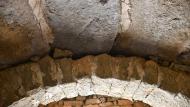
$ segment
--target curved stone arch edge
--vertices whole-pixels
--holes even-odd
[[[79,96],[99,95],[103,95],[108,96],[120,98],[132,100],[139,100],[150,105],[154,107],[170,107],[168,106],[175,107],[189,107],[190,103],[190,99],[186,97],[179,93],[178,94],[174,94],[159,88],[155,85],[151,85],[141,81],[141,80],[124,81],[112,78],[103,79],[98,77],[94,75],[95,76],[91,76],[91,78],[84,78],[77,80],[77,82],[62,84],[57,85],[52,87],[40,88],[29,91],[30,96],[15,102],[11,105],[8,107],[36,107],[40,104],[46,105],[52,102],[58,101],[64,98],[73,98]]]

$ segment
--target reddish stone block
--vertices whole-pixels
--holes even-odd
[[[107,102],[99,104],[100,107],[109,107],[113,106],[113,102]]]
[[[99,105],[85,105],[82,107],[99,107]]]
[[[81,101],[83,101],[87,98],[84,96],[78,96],[77,95],[76,100]]]
[[[98,99],[87,99],[85,103],[87,105],[94,104],[98,104],[102,102]]]
[[[46,106],[49,107],[58,107],[58,106],[57,102],[53,102],[51,103],[50,103]]]
[[[118,100],[118,105],[124,106],[122,105],[129,106],[130,107],[131,104],[131,106],[132,107],[132,104],[133,104],[132,101],[128,100]]]
[[[134,101],[133,107],[152,107],[150,106],[149,105],[144,103],[140,101],[136,101],[135,103]]]
[[[82,101],[64,101],[64,106],[77,106],[75,105],[79,106],[84,104],[83,103]]]

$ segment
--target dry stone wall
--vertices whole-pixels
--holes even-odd
[[[154,107],[166,107],[170,106],[175,107],[189,107],[190,103],[188,98],[184,96],[179,93],[177,94],[173,94],[164,90],[161,89],[155,85],[151,85],[146,83],[139,80],[124,81],[112,78],[103,79],[96,76],[92,76],[89,78],[85,78],[79,79],[75,82],[62,84],[57,84],[59,85],[44,88],[40,88],[33,90],[29,91],[29,96],[22,99],[13,103],[8,107],[37,107],[41,104],[42,105],[46,105],[50,104],[50,106],[52,102],[60,101],[62,99],[70,99],[79,96],[101,95],[115,97],[124,99],[128,99],[132,101],[139,100],[144,102]],[[89,104],[95,101],[96,103],[100,103],[98,99],[89,99],[91,100],[86,103]],[[89,106],[93,106],[95,105],[91,105]],[[68,101],[67,104],[69,104]]]
[[[106,96],[100,95],[92,95],[94,96],[90,95],[92,96],[86,96],[88,97],[83,96],[79,96],[71,99],[63,99],[59,101],[50,103],[47,105],[46,106],[41,104],[41,105],[37,106],[40,107],[151,107],[151,106],[140,101],[133,101],[135,102],[125,99],[124,99],[113,97]]]
[[[51,45],[52,49],[56,47],[62,49],[71,50],[75,56],[92,54],[107,53],[111,52],[113,53],[127,55],[134,55],[146,57],[152,56],[166,60],[179,62],[185,64],[189,64],[190,54],[189,55],[190,43],[190,19],[189,21],[190,13],[190,4],[189,0],[146,0],[142,1],[134,0],[77,0],[32,0],[19,0],[15,1],[9,0],[1,0],[0,3],[0,45],[0,66],[3,67],[12,64],[17,64],[24,61],[28,61],[32,56],[41,56],[49,53],[49,44]]]
[[[155,62],[151,60],[146,60],[142,58],[138,57],[114,57],[104,54],[96,56],[87,56],[77,60],[73,60],[70,58],[64,58],[55,60],[48,56],[45,57],[36,62],[32,62],[20,65],[0,71],[0,96],[1,106],[11,104],[11,102],[15,101],[27,95],[27,91],[40,87],[49,86],[53,86],[57,84],[68,83],[74,82],[84,77],[89,78],[93,75],[103,78],[114,78],[122,80],[130,81],[135,79],[140,80],[147,83],[156,85],[162,89],[167,90],[173,93],[181,93],[189,97],[190,97],[190,87],[188,83],[190,82],[190,76],[189,72],[181,71],[176,70],[168,67],[160,66]]]

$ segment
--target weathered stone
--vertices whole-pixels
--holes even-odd
[[[58,102],[53,102],[51,103],[50,103],[46,106],[49,107],[59,107],[57,103]]]
[[[47,41],[45,41],[42,34],[41,35],[41,30],[38,24],[38,21],[36,21],[31,8],[26,0],[19,0],[15,1],[9,0],[3,1],[5,0],[1,0],[0,3],[1,4],[0,9],[0,39],[0,65],[15,64],[28,60],[30,57],[35,56],[41,56],[48,52],[49,48]]]
[[[189,97],[190,97],[190,83],[189,85],[190,79],[190,73],[188,72],[189,73],[185,72],[180,72],[177,77],[176,80],[176,84],[178,87],[178,92],[180,92],[185,95]]]
[[[160,69],[158,64],[156,62],[149,60],[150,61],[146,61],[145,66],[145,71],[144,69],[145,73],[143,78],[143,82],[144,81],[150,84],[157,84],[158,82],[158,75],[159,69]]]
[[[175,93],[179,92],[179,88],[177,84],[176,86],[177,81],[176,78],[178,77],[179,73],[180,72],[174,71],[172,70],[164,67],[160,67],[160,71],[158,72],[162,73],[162,78],[161,76],[162,80],[160,86],[160,88],[167,90],[171,92],[175,92]]]
[[[65,59],[61,59],[55,60],[55,64],[56,63],[58,69],[63,72],[62,73],[63,75],[62,74],[63,77],[62,82],[64,83],[73,82],[74,80],[72,69],[72,63],[73,63],[72,59],[67,59],[63,58]]]
[[[133,102],[129,100],[118,100],[118,105],[123,106],[132,107]]]
[[[43,82],[45,86],[52,86],[58,83],[62,83],[63,75],[61,69],[58,68],[58,67],[52,58],[48,56],[47,56],[43,58],[39,61],[39,63],[41,70],[42,71],[44,76],[43,77]]]
[[[84,105],[84,107],[99,107],[99,105],[97,104],[95,105]]]
[[[99,104],[100,107],[112,107],[113,105],[113,103],[111,102],[107,102]]]
[[[40,103],[38,107],[47,107],[45,105],[41,104]]]
[[[150,105],[146,104],[141,101],[136,101],[133,103],[133,107],[152,107]]]
[[[78,106],[76,105],[81,106],[83,105],[83,102],[81,101],[64,101],[64,106]]]
[[[106,96],[114,96],[119,95],[120,100],[124,98],[124,99],[131,98],[129,99],[134,100],[140,101],[142,100],[147,103],[154,107],[159,107],[166,106],[166,107],[170,106],[175,107],[175,106],[186,107],[190,105],[189,98],[186,97],[180,94],[173,95],[175,93],[171,93],[165,90],[160,89],[159,87],[142,82],[138,80],[130,81],[123,81],[116,79],[112,78],[104,79],[94,76],[92,76],[91,79],[87,78],[83,78],[72,83],[66,84],[60,84],[52,87],[48,87],[44,89],[40,90],[34,94],[18,101],[9,106],[12,107],[19,107],[26,106],[33,107],[33,105],[38,105],[38,103],[40,103],[46,105],[49,103],[61,100],[64,101],[77,101],[76,98],[80,93],[85,91],[87,92],[82,95],[87,96],[91,95],[91,97],[86,97],[86,101],[90,99],[99,99],[97,95],[97,94],[101,94],[101,96],[105,95]],[[118,88],[123,87],[123,90],[118,90],[117,91],[117,87],[114,89],[111,87],[115,87],[115,86],[118,86]],[[99,105],[103,102],[100,101],[100,103],[94,105]],[[82,87],[80,86],[84,87],[82,90],[78,87]],[[96,95],[97,98],[92,98]],[[78,81],[83,81],[83,84],[82,82]],[[124,107],[126,106],[122,106],[120,107]],[[107,85],[108,87],[105,86]],[[96,89],[99,88],[98,90]]]
[[[186,0],[153,0],[155,1],[149,0],[145,0],[141,1],[137,0],[129,0],[130,2],[129,3],[131,6],[128,12],[130,13],[130,25],[126,31],[125,31],[117,37],[116,41],[111,51],[115,53],[130,55],[146,56],[156,56],[161,57],[161,58],[166,60],[173,61],[177,60],[177,61],[190,64],[190,31],[189,27],[190,23],[190,19],[188,18],[190,15],[189,13],[190,9],[190,1]]]
[[[108,97],[107,100],[108,101],[113,101],[111,102],[118,100],[119,98]]]
[[[170,67],[172,69],[177,71],[181,71],[190,72],[190,66],[186,65],[176,64],[177,63],[172,63]]]
[[[87,56],[83,58],[75,61],[72,63],[72,71],[74,78],[78,79],[87,76],[85,77],[90,77],[94,72],[95,74],[96,69],[96,65],[94,61],[94,57],[92,56]]]
[[[129,65],[127,69],[128,75],[128,79],[127,77],[128,80],[132,78],[133,79],[138,79],[142,80],[144,76],[144,66],[145,60],[141,58],[137,57],[129,57]]]
[[[5,106],[10,104],[10,103],[23,97],[26,96],[26,91],[28,91],[43,85],[42,81],[42,77],[41,72],[39,68],[39,65],[35,63],[27,63],[29,64],[25,64],[11,68],[0,71],[0,97],[0,101],[2,104],[2,106]]]
[[[77,95],[76,100],[83,101],[87,98],[84,96],[78,96]]]
[[[59,106],[63,107],[64,103],[62,100],[58,102],[56,103],[58,103],[58,107],[61,107]]]
[[[86,105],[91,105],[92,103],[92,105],[96,104],[100,104],[101,102],[99,99],[95,98],[93,99],[87,99],[85,102]]]
[[[26,91],[28,91],[41,86],[51,86],[55,85],[59,83],[65,83],[72,82],[79,79],[83,77],[91,77],[92,75],[96,75],[100,77],[107,78],[113,78],[124,79],[124,80],[133,78],[142,80],[150,84],[158,84],[162,89],[177,93],[180,92],[186,96],[190,96],[189,94],[190,86],[188,85],[189,81],[189,76],[190,76],[188,72],[180,71],[176,71],[169,68],[158,65],[156,62],[150,60],[146,62],[144,59],[137,57],[114,57],[104,54],[103,55],[93,56],[87,56],[77,60],[73,60],[69,58],[57,59],[55,60],[48,56],[41,59],[37,62],[28,63],[19,65],[8,69],[1,70],[0,73],[0,93],[1,95],[0,100],[4,102],[5,105],[10,104],[10,102],[14,101],[25,96],[26,96]],[[125,85],[121,87],[112,85],[106,82],[106,90],[101,90],[98,83],[93,85],[96,86],[95,92],[99,90],[102,91],[99,93],[106,93],[111,89],[111,91],[117,90],[118,92],[114,93],[114,95],[118,93],[121,94],[123,93]],[[86,85],[81,86],[85,88],[91,87],[91,82]],[[99,95],[95,97],[102,102]],[[79,83],[83,84],[85,81]],[[94,81],[96,78],[91,80]],[[109,89],[110,85],[112,88]],[[76,87],[74,87],[75,92]],[[89,78],[88,82],[90,81]],[[127,93],[127,88],[126,91]]]
[[[117,63],[115,59],[114,61],[114,58],[108,55],[104,54],[103,54],[101,55],[100,55],[95,58],[95,62],[97,66],[96,73],[96,75],[102,78],[108,78],[113,76],[112,73],[115,72],[117,72],[119,70],[119,65],[115,63]],[[113,73],[115,74],[114,76],[117,76],[117,73]],[[117,68],[118,70],[116,70]]]
[[[71,50],[75,54],[95,54],[99,53],[108,52],[111,50],[114,40],[116,36],[119,31],[120,19],[120,1],[118,0],[108,0],[108,1],[105,5],[100,2],[101,1],[91,0],[87,0],[89,1],[84,0],[70,1],[50,0],[46,0],[45,3],[46,8],[44,12],[48,23],[53,30],[53,34],[55,35],[55,40],[53,44],[55,48],[56,47],[62,49],[67,49]]]
[[[56,48],[55,49],[53,55],[54,58],[58,58],[71,57],[73,56],[73,53],[71,51],[67,50],[63,50]]]
[[[115,77],[113,78],[117,78],[123,80],[127,80],[128,78],[128,70],[127,69],[129,65],[129,59],[125,57],[118,57],[114,59],[117,61],[117,65],[116,66],[117,68],[113,76]]]
[[[96,74],[100,77],[105,78],[112,77],[124,80],[132,78],[137,79],[142,79],[144,75],[144,66],[145,60],[141,58],[137,57],[128,57],[130,58],[122,57],[112,57],[108,55],[104,54],[102,55],[100,55],[95,58],[96,60],[97,67]]]

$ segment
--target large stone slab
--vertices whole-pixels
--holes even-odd
[[[175,61],[175,60],[179,61],[183,63],[190,64],[189,60],[190,58],[190,22],[190,18],[189,20],[190,14],[190,1],[188,0],[145,0],[141,1],[137,0],[131,0],[129,4],[132,6],[129,10],[130,16],[130,25],[127,30],[123,31],[123,33],[119,36],[118,37],[116,41],[112,51],[117,53],[128,54],[143,56],[157,56],[168,60]]]
[[[0,66],[9,64],[13,64],[27,60],[32,56],[40,56],[46,53],[47,53],[48,49],[49,49],[48,42],[46,41],[42,35],[42,32],[40,26],[38,22],[35,18],[33,14],[33,12],[28,2],[28,0],[15,0],[17,1],[9,0],[1,0],[0,3]]]
[[[53,45],[55,47],[72,50],[75,54],[85,54],[89,53],[94,54],[100,53],[107,52],[112,48],[113,43],[116,36],[119,31],[120,19],[120,9],[121,9],[119,0],[106,0],[102,3],[101,0],[45,0],[46,9],[45,10],[45,15],[50,26],[53,30],[53,35],[54,33],[55,39]]]

